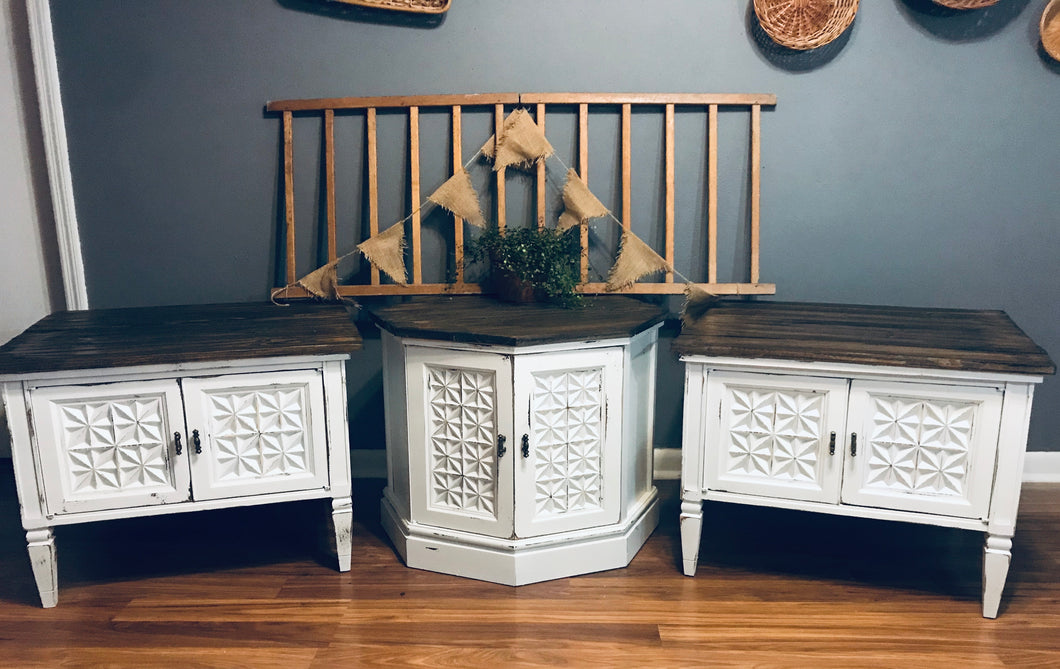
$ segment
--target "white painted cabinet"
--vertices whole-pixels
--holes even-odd
[[[617,347],[525,355],[454,351],[420,346],[406,347],[410,441],[412,515],[422,522],[499,538],[527,538],[618,522],[621,481],[621,433],[622,349]]]
[[[706,375],[706,456],[703,473],[709,489],[834,504],[841,503],[983,519],[988,511],[1003,392],[999,387],[870,381],[775,374],[752,374],[714,370]]]
[[[511,585],[517,585],[627,566],[657,524],[657,492],[652,482],[651,465],[655,361],[660,310],[633,301],[630,312],[616,314],[605,305],[632,302],[603,300],[596,309],[582,312],[533,306],[511,307],[476,299],[453,303],[421,297],[419,302],[373,312],[382,331],[387,438],[388,481],[382,502],[383,526],[408,566]],[[468,313],[479,325],[449,332],[423,326],[425,317],[443,320],[448,312]],[[500,310],[503,317],[537,321],[508,339],[512,326],[490,317]],[[582,333],[557,336],[549,326],[549,317],[566,319],[569,330]],[[563,329],[565,323],[552,321],[553,328]],[[524,345],[519,336],[534,339]]]
[[[731,502],[975,530],[984,532],[983,616],[996,618],[1010,560],[1034,386],[1056,370],[1051,360],[1001,312],[762,302],[723,304],[713,308],[675,339],[674,348],[686,365],[683,435],[681,530],[684,574],[694,575],[698,563],[704,501]]]
[[[331,516],[340,571],[350,569],[352,509],[344,362],[361,341],[344,310],[308,306],[208,305],[54,313],[0,349],[0,380],[11,436],[12,456],[29,556],[44,607],[57,605],[58,577],[53,527],[78,523],[307,499],[331,499]]]
[[[311,369],[201,377],[172,378],[87,385],[29,385],[28,394],[38,438],[48,512],[58,514],[210,500],[260,494],[327,488],[329,482],[322,371]]]

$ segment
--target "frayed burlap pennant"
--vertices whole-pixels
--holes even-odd
[[[492,133],[488,139],[478,151],[487,158],[493,160],[496,149],[496,136]]]
[[[556,228],[560,231],[565,231],[573,227],[580,225],[582,222],[578,217],[566,210],[561,213],[558,219]]]
[[[554,149],[525,109],[516,109],[506,118],[492,154],[494,162],[494,171],[513,165],[522,167],[534,164],[541,159],[546,158],[554,153]],[[488,143],[482,148],[484,154],[491,155],[487,151]]]
[[[629,231],[623,231],[618,258],[610,270],[606,287],[606,291],[616,291],[626,288],[641,278],[650,274],[661,271],[672,271],[670,264],[653,250],[645,243]]]
[[[384,272],[400,285],[407,285],[407,275],[404,260],[404,225],[399,223],[359,244],[357,248],[375,267]]]
[[[338,298],[337,286],[338,288],[337,266],[341,258],[328,263],[299,279],[296,284],[316,297],[330,300]]]
[[[485,222],[481,210],[478,196],[472,185],[470,177],[466,170],[460,168],[455,174],[430,195],[428,199],[475,226],[485,229]]]
[[[692,325],[716,303],[721,297],[708,291],[695,283],[687,282],[685,288],[685,302],[682,309],[681,316],[682,323],[686,326]]]
[[[570,169],[567,174],[567,178],[562,195],[566,213],[570,214],[580,222],[585,222],[589,219],[607,215],[609,211],[587,187],[575,170]]]

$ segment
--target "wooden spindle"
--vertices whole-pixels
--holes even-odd
[[[622,224],[624,232],[630,232],[631,226],[631,104],[627,103],[622,105],[621,112],[621,143],[622,197]]]
[[[420,195],[419,106],[410,106],[409,111],[410,180],[411,232],[411,253],[413,268],[413,276],[412,283],[418,285],[422,283],[422,265]]]
[[[718,105],[712,103],[709,107],[708,132],[708,257],[707,261],[708,269],[708,282],[712,284],[717,283],[717,242],[718,208]]]
[[[536,186],[537,208],[537,219],[539,228],[544,228],[546,223],[546,167],[545,160],[538,160],[536,167],[536,172],[537,182]],[[545,104],[539,103],[536,107],[536,122],[542,134],[545,134]]]
[[[505,169],[503,167],[495,172],[496,178],[496,197],[497,225],[499,230],[504,230],[506,222],[506,201],[505,188],[506,180]],[[502,133],[504,122],[504,104],[495,104],[495,138],[499,141]]]
[[[295,249],[294,183],[293,172],[293,123],[292,112],[283,112],[284,161],[285,214],[286,232],[286,281],[288,285],[293,284],[297,281]]]
[[[664,214],[665,254],[665,259],[673,268],[674,264],[675,187],[675,104],[666,104],[665,110],[664,150],[665,156],[665,210]],[[674,271],[667,271],[665,277],[666,283],[674,283]]]
[[[755,284],[759,283],[760,277],[759,257],[760,253],[760,137],[761,126],[760,119],[761,106],[756,104],[751,106],[751,158],[750,175],[751,179],[750,226],[750,283]]]
[[[452,110],[452,170],[454,175],[463,170],[462,151],[462,120],[461,109],[460,105],[453,105]],[[454,252],[455,282],[458,286],[464,284],[464,227],[462,218],[454,214]]]
[[[326,109],[324,115],[325,149],[325,176],[327,231],[327,252],[328,262],[333,262],[337,259],[336,236],[336,205],[335,182],[334,124],[334,113],[333,109]]]
[[[367,109],[366,122],[368,170],[369,210],[369,237],[373,237],[379,233],[378,172],[377,143],[377,125],[376,110],[373,106]],[[379,269],[371,265],[371,284],[376,287],[381,283]]]
[[[588,103],[581,103],[579,107],[579,174],[584,183],[588,184],[587,170],[588,166]],[[582,283],[588,283],[588,225],[583,223],[580,227],[580,242],[582,251],[581,258],[580,278]]]

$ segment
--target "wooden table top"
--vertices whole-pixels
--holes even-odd
[[[569,309],[547,304],[514,304],[502,302],[490,297],[463,295],[459,296],[419,296],[393,301],[362,300],[365,308],[378,326],[397,336],[404,337],[489,345],[520,346],[627,337],[637,334],[664,320],[668,312],[667,308],[625,296],[612,295],[587,298],[585,306]]]
[[[711,308],[693,324],[687,325],[673,343],[672,349],[677,355],[772,359],[1042,375],[1055,373],[1056,367],[1046,352],[1032,341],[1003,311],[990,311],[756,301],[752,302],[722,302]]]
[[[21,374],[71,370],[293,356],[341,354],[360,349],[362,345],[358,330],[343,306],[302,303],[280,306],[270,303],[218,304],[56,312],[44,318],[0,348],[0,374]]]

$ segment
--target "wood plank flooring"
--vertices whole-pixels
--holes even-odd
[[[353,571],[343,574],[334,571],[324,503],[308,502],[58,528],[59,606],[49,610],[40,608],[24,546],[10,470],[0,469],[0,667],[276,667],[284,669],[367,666],[489,667],[1060,667],[1060,486],[1025,485],[1013,564],[998,620],[982,619],[979,598],[981,535],[969,532],[720,504],[708,505],[699,570],[694,579],[681,575],[675,482],[664,482],[662,523],[629,568],[514,588],[404,568],[388,543],[377,520],[381,482],[356,480]]]

